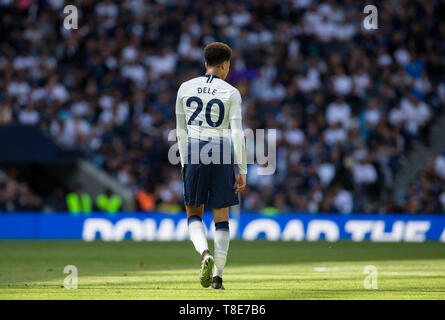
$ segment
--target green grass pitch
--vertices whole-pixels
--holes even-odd
[[[200,258],[193,248],[191,242],[91,242],[69,241],[0,241],[0,299],[229,299],[445,299],[445,243],[409,243],[297,242],[272,242],[260,241],[252,242],[232,241],[224,276],[225,292],[202,288],[198,282]],[[65,289],[62,284],[66,276],[63,272],[65,265],[75,265],[78,270],[78,289]],[[378,289],[364,289],[364,268],[368,265],[374,265],[377,269]]]

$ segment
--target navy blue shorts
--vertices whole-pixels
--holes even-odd
[[[233,188],[235,181],[235,174],[233,164],[216,163],[202,164],[204,163],[192,164],[189,156],[189,164],[185,164],[183,169],[184,191],[185,205],[194,206],[198,207],[203,204],[209,209],[224,208],[239,204],[238,196]],[[200,143],[200,149],[204,144]]]

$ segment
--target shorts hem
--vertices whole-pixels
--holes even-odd
[[[226,208],[232,206],[240,204],[238,200],[234,201],[236,200],[232,201],[230,201],[222,204],[220,205],[214,205],[208,204],[206,205],[212,209],[217,209]]]
[[[199,204],[198,204],[191,202],[184,202],[186,206],[200,207],[203,203],[206,207],[213,209],[218,209],[230,207],[235,205],[239,205],[239,201],[237,200],[235,201],[231,201],[221,204],[213,205],[209,204],[206,202],[202,202]]]

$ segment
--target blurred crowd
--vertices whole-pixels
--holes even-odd
[[[20,180],[17,176],[17,172],[13,170],[9,171],[0,170],[0,212],[23,211],[33,211],[42,210],[44,203],[41,197],[32,191],[29,185],[26,181]]]
[[[175,212],[182,209],[182,185],[179,168],[168,163],[168,131],[175,128],[174,107],[177,89],[182,81],[204,74],[202,47],[213,41],[222,41],[233,47],[232,68],[227,80],[238,88],[243,96],[244,128],[277,128],[277,172],[270,176],[258,176],[259,165],[249,165],[248,187],[242,198],[242,211],[314,212],[353,212],[430,211],[428,198],[438,192],[422,191],[426,184],[416,183],[416,193],[429,194],[414,205],[411,195],[401,204],[391,203],[390,196],[394,176],[415,138],[429,144],[429,129],[437,114],[442,112],[445,99],[445,0],[410,0],[372,1],[378,8],[378,30],[366,30],[363,26],[363,2],[351,0],[285,0],[252,1],[132,0],[69,1],[79,9],[78,30],[66,30],[63,25],[65,0],[0,1],[0,124],[17,123],[40,126],[64,145],[80,150],[97,165],[113,175],[122,184],[152,200],[151,208]]]
[[[419,211],[431,213],[445,212],[445,153],[434,153],[430,158],[423,169],[418,175],[416,179],[410,184],[405,193],[404,198],[407,204],[407,212],[414,213]]]

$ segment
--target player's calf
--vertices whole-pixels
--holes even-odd
[[[224,221],[215,223],[214,248],[215,270],[213,275],[222,278],[224,268],[226,263],[230,240],[229,223],[228,221]]]

